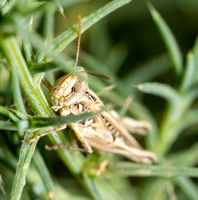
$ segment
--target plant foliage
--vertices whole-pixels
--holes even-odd
[[[127,58],[133,59],[130,55],[130,48],[123,44],[112,45],[113,41],[108,32],[108,24],[117,24],[119,32],[114,30],[115,38],[122,34],[122,22],[130,26],[130,10],[132,6],[139,8],[146,5],[138,5],[130,0],[117,0],[97,2],[93,1],[89,2],[82,0],[59,0],[43,1],[3,0],[0,4],[0,128],[0,199],[10,199],[14,200],[25,199],[76,199],[80,200],[89,199],[142,199],[146,200],[169,199],[185,199],[196,200],[198,195],[196,178],[198,177],[197,161],[198,146],[196,142],[197,134],[198,110],[196,106],[198,93],[197,89],[198,77],[198,39],[194,43],[192,48],[185,57],[178,43],[175,35],[165,20],[149,1],[145,13],[150,12],[151,16],[150,21],[156,26],[161,39],[159,43],[165,46],[163,53],[154,55],[149,61],[145,59],[143,64],[135,68],[124,68],[128,63]],[[81,22],[82,32],[88,31],[82,40],[87,40],[89,45],[82,41],[82,49],[80,55],[80,63],[89,71],[112,77],[112,82],[91,76],[89,78],[89,86],[101,97],[105,104],[114,103],[117,111],[128,116],[149,121],[152,125],[152,129],[143,142],[144,146],[157,154],[158,162],[150,166],[132,163],[130,160],[124,161],[117,155],[105,155],[95,152],[90,155],[83,155],[82,153],[66,149],[59,149],[55,152],[49,152],[44,149],[45,144],[60,144],[73,145],[72,131],[68,129],[51,134],[39,141],[28,143],[29,139],[41,133],[59,126],[65,123],[71,123],[92,117],[99,113],[86,113],[75,116],[61,117],[52,111],[46,89],[42,84],[42,80],[45,75],[52,84],[61,73],[73,73],[78,75],[73,66],[74,60],[73,54],[76,44],[71,43],[78,37],[78,29],[77,16],[69,14],[75,11],[77,14],[86,13]],[[102,163],[107,163],[105,169],[100,173]],[[151,40],[151,35],[147,34],[143,37]],[[146,25],[140,30],[146,34]],[[135,96],[134,100],[127,104],[128,100],[132,99],[131,95]],[[156,109],[161,110],[158,115]],[[56,30],[58,26],[62,31]],[[158,103],[153,104],[152,99]],[[67,28],[65,22],[69,23]],[[162,105],[159,109],[157,105]],[[147,97],[150,101],[146,102]]]

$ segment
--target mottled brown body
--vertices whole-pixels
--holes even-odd
[[[144,121],[139,121],[126,117],[121,117],[114,109],[109,111],[104,111],[99,115],[93,118],[78,122],[69,124],[69,126],[75,133],[77,137],[81,142],[84,148],[84,151],[88,153],[92,153],[92,147],[98,150],[99,152],[116,153],[123,155],[134,161],[143,163],[150,164],[156,161],[156,155],[152,152],[144,150],[142,148],[132,135],[129,132],[129,131],[138,133],[143,134],[149,131],[151,127],[149,123]],[[100,99],[88,86],[87,82],[82,80],[71,74],[62,77],[56,81],[51,90],[50,95],[50,100],[53,105],[52,110],[59,111],[61,116],[76,115],[85,112],[96,112],[100,110],[104,105]],[[77,67],[78,72],[85,78],[87,78],[87,74],[82,67]],[[61,127],[66,128],[67,124]],[[32,141],[36,139],[32,139]],[[61,128],[57,129],[60,130]]]

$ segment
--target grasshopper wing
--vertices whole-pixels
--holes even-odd
[[[88,144],[100,152],[115,153],[120,154],[136,162],[138,162],[146,164],[150,164],[156,161],[156,156],[153,152],[143,150],[134,138],[131,136],[133,144],[136,144],[134,145],[128,144],[124,141],[126,141],[126,136],[124,139],[122,135],[118,134],[112,134],[112,131],[101,123],[98,123],[98,119],[96,118],[95,118],[93,123],[92,124],[88,126],[84,126],[79,124],[79,127],[78,127],[82,137],[83,137]]]

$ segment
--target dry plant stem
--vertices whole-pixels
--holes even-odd
[[[60,148],[63,148],[71,150],[79,151],[85,153],[86,153],[88,152],[84,149],[75,147],[69,146],[62,144],[59,144],[51,146],[45,145],[45,149],[49,150],[50,151],[56,150]]]
[[[62,130],[66,128],[68,126],[64,124],[64,125],[61,126],[55,129],[50,130],[46,132],[40,134],[32,139],[31,139],[27,142],[30,144],[35,141],[39,140],[40,138],[50,134],[54,132]]]

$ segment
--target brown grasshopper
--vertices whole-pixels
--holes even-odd
[[[135,139],[129,132],[129,131],[138,133],[143,134],[147,132],[151,127],[149,123],[144,121],[139,121],[126,117],[121,117],[117,112],[113,110],[105,111],[93,118],[78,122],[69,124],[68,126],[74,131],[78,140],[82,143],[83,149],[82,151],[88,153],[93,153],[92,147],[100,152],[115,153],[120,154],[134,161],[147,164],[150,164],[156,161],[156,155],[152,152],[143,150],[139,144]],[[55,112],[59,110],[61,116],[76,115],[85,112],[98,112],[105,106],[101,100],[88,86],[87,81],[79,79],[78,77],[72,74],[67,74],[57,80],[51,89],[50,94],[50,101],[53,105],[52,108]],[[65,129],[67,125],[62,125],[62,126],[44,133],[30,140],[29,139],[29,143],[38,139],[43,136],[59,130]],[[79,74],[86,80],[88,76],[86,71],[81,67],[76,67]],[[56,146],[48,147],[48,149],[56,149],[60,147],[72,149],[77,149],[63,145],[54,145]],[[77,50],[79,49],[79,38]],[[80,28],[80,22],[79,25]]]
[[[150,128],[150,123],[143,121],[139,121],[126,117],[122,117],[114,110],[109,111],[103,111],[100,115],[88,120],[83,121],[75,123],[69,124],[69,126],[75,133],[78,139],[82,144],[84,148],[84,152],[92,153],[92,147],[96,149],[101,152],[116,153],[123,155],[134,161],[149,164],[156,160],[155,154],[149,151],[144,151],[132,135],[127,130],[134,132],[142,134],[146,133]],[[98,112],[104,105],[98,96],[88,87],[87,82],[79,79],[75,76],[71,74],[62,77],[56,81],[51,90],[50,95],[50,100],[53,105],[52,108],[55,112],[59,110],[61,116],[76,115],[85,112]],[[66,128],[67,125],[63,125],[63,126],[40,135],[30,140],[30,143],[49,133]],[[77,67],[78,72],[83,76],[87,78],[87,74],[82,67]],[[61,147],[65,147],[62,144]]]

